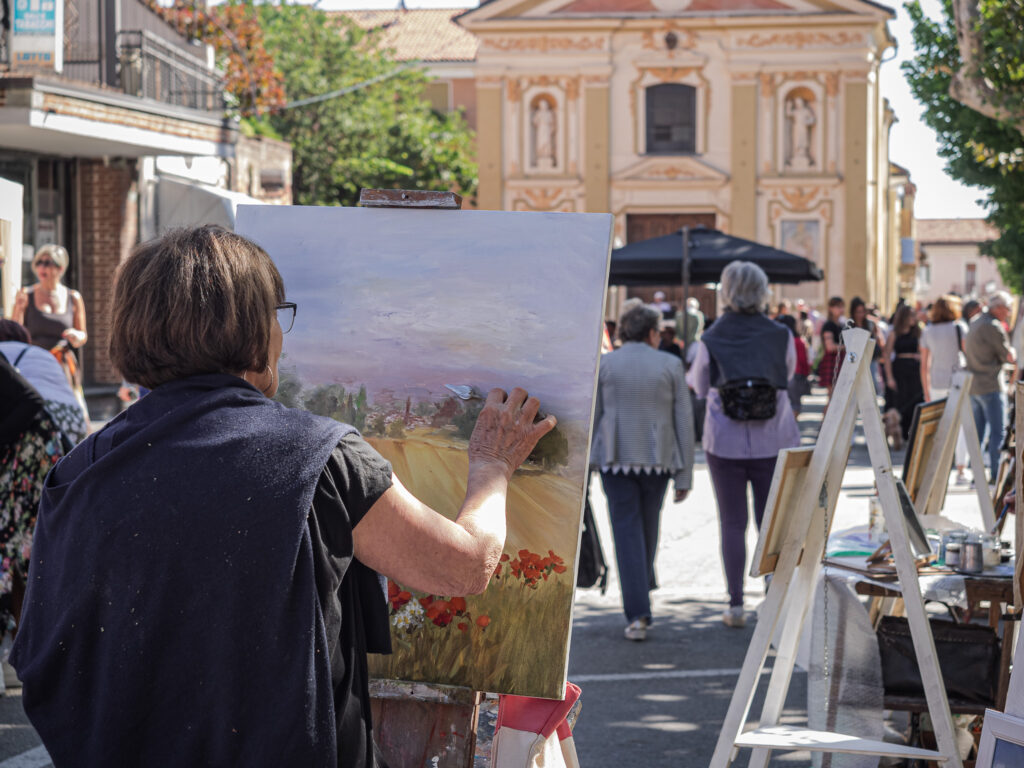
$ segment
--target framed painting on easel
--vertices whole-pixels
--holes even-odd
[[[934,447],[935,437],[946,406],[946,398],[916,405],[911,425],[903,466],[902,478],[912,500],[918,504],[918,497],[926,468]]]
[[[237,230],[261,245],[275,261],[298,311],[282,357],[280,390],[291,404],[353,425],[392,466],[395,476],[422,502],[453,519],[466,494],[467,444],[485,395],[492,388],[525,387],[559,422],[509,484],[506,548],[488,588],[482,595],[427,595],[390,581],[386,587],[394,654],[370,658],[372,677],[453,686],[474,690],[558,699],[564,691],[576,570],[612,227],[610,215],[373,208],[242,206],[239,210]]]

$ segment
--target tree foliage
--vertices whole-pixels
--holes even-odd
[[[1024,149],[1022,135],[1012,120],[1001,121],[985,115],[954,97],[951,86],[961,63],[952,0],[943,0],[944,17],[936,20],[925,15],[918,0],[906,5],[912,20],[916,56],[902,65],[914,96],[924,105],[924,119],[937,133],[942,157],[947,161],[947,169],[951,176],[967,184],[989,190],[988,219],[1000,232],[999,239],[983,245],[983,252],[997,258],[1005,282],[1021,290],[1024,286]],[[987,11],[980,29],[998,67],[986,66],[987,76],[1002,78],[990,82],[1007,95],[1004,105],[1013,103],[1010,93],[1019,86],[1024,59],[1024,44],[1019,36],[1013,45],[1008,44],[1005,30],[991,26],[1009,22],[996,7],[996,0],[983,0],[978,4]],[[1017,8],[1016,26],[1019,31],[1021,23],[1019,0],[1008,3],[1003,4]]]
[[[144,0],[149,7],[188,38],[201,40],[214,47],[219,67],[224,71],[226,99],[231,110],[243,118],[257,117],[271,109],[282,107],[285,102],[284,81],[264,43],[263,33],[256,11],[250,0],[228,0],[221,4],[208,7],[193,0],[175,0],[170,7],[161,6],[154,0]]]
[[[955,99],[987,116],[1016,126],[1019,131],[1024,131],[1024,2],[1020,0],[951,0],[951,10],[957,38],[960,62],[954,71],[949,91]]]
[[[268,121],[281,136],[292,144],[295,158],[293,193],[296,204],[355,204],[361,187],[455,190],[470,197],[476,190],[476,166],[472,156],[472,135],[460,114],[438,114],[422,96],[429,77],[417,68],[398,63],[377,47],[376,37],[344,19],[307,6],[262,4],[256,7],[267,48],[283,76],[289,100],[296,101],[325,94],[382,77],[386,79],[347,94],[308,105],[272,111]]]

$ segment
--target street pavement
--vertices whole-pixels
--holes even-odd
[[[662,529],[657,568],[660,587],[654,594],[654,624],[645,643],[623,639],[624,620],[605,500],[596,476],[591,488],[591,499],[611,576],[606,594],[594,589],[577,591],[568,678],[582,687],[582,710],[574,734],[582,768],[630,768],[634,766],[708,766],[756,620],[755,610],[765,596],[762,582],[747,578],[748,625],[742,629],[727,628],[720,620],[728,601],[720,561],[717,513],[710,477],[702,453],[698,451],[693,491],[683,504],[673,504],[670,493],[662,512]],[[0,700],[0,768],[44,768],[50,764],[21,708],[20,690]],[[874,480],[861,430],[858,426],[837,510],[833,531],[868,523],[868,498],[874,493]],[[785,724],[806,725],[806,675],[796,672],[782,718]],[[976,523],[978,503],[970,490],[950,486],[946,515],[967,523]],[[820,390],[805,400],[805,409],[799,420],[804,444],[812,444],[821,422],[824,399]],[[810,766],[810,755],[804,751],[774,756],[771,766]],[[751,713],[758,713],[768,676],[764,676]],[[748,534],[748,559],[757,541],[752,522]],[[893,463],[900,463],[902,454],[893,454]]]

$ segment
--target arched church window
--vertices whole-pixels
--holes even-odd
[[[646,111],[646,153],[694,153],[696,145],[696,88],[685,84],[668,83],[650,86],[645,89]]]

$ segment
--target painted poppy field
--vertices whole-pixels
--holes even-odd
[[[475,596],[442,596],[417,593],[389,581],[389,606],[393,651],[391,656],[371,656],[370,673],[375,677],[458,685],[485,691],[505,692],[513,689],[523,695],[560,698],[568,648],[565,642],[570,626],[578,535],[577,513],[572,505],[582,505],[581,492],[570,480],[540,468],[518,471],[510,486],[506,548],[485,593]],[[367,438],[373,447],[391,462],[396,475],[416,497],[454,519],[458,511],[451,500],[464,498],[468,461],[464,443],[435,433],[413,434],[403,439]]]

